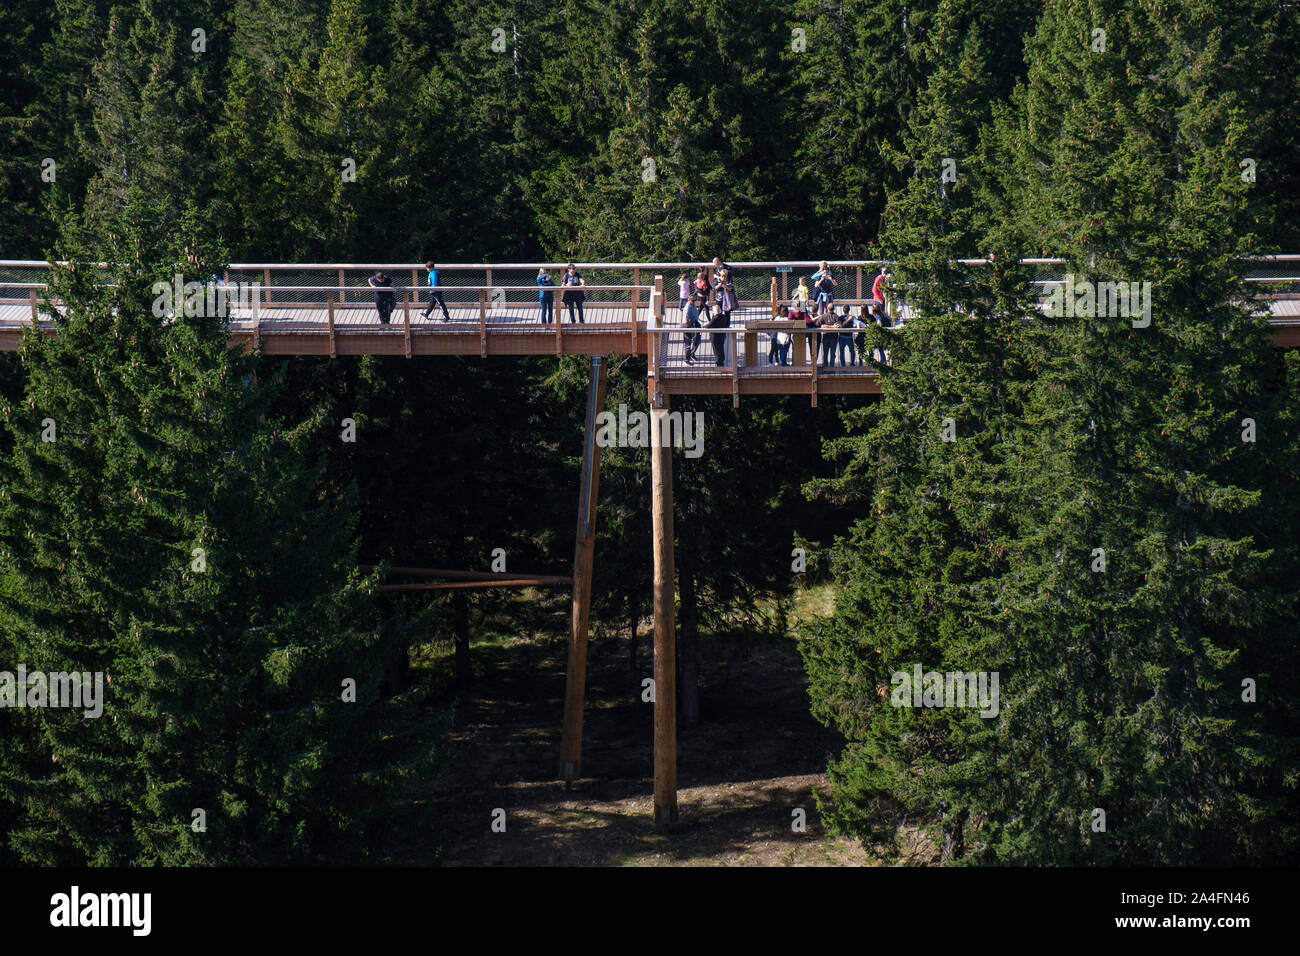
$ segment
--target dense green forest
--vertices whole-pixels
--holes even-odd
[[[501,547],[514,567],[562,573],[570,559],[587,367],[578,358],[287,360],[229,350],[219,321],[152,316],[148,288],[178,272],[201,279],[227,262],[606,261],[889,259],[915,310],[905,332],[868,330],[891,354],[879,399],[687,399],[674,406],[707,414],[707,454],[676,458],[679,657],[691,670],[701,636],[723,621],[761,628],[807,578],[835,583],[834,613],[799,631],[813,715],[845,736],[823,812],[835,828],[891,858],[903,829],[919,830],[954,864],[1294,864],[1300,853],[1300,654],[1294,641],[1300,573],[1300,357],[1272,348],[1265,318],[1245,304],[1242,256],[1300,251],[1300,6],[1278,0],[975,0],[574,2],[11,0],[0,11],[0,259],[70,260],[52,281],[69,308],[59,333],[0,356],[0,666],[110,673],[107,719],[39,708],[0,712],[0,862],[55,864],[216,864],[385,861],[405,835],[431,825],[418,800],[452,716],[404,666],[413,647],[454,639],[464,681],[471,623],[494,599],[399,600],[378,596],[372,562],[481,569]],[[649,460],[644,450],[609,448],[603,461],[593,614],[602,628],[633,630],[650,608]],[[1022,257],[1064,256],[1074,276],[1150,283],[1152,322],[1043,314]],[[889,705],[895,676],[914,669],[999,674],[1001,712]],[[608,404],[645,405],[645,359],[611,361]],[[121,263],[120,284],[105,288],[87,262]],[[806,575],[790,573],[795,542],[814,551]],[[685,726],[700,713],[685,692]]]

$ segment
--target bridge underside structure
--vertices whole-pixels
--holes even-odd
[[[258,349],[269,355],[343,356],[588,356],[592,358],[572,583],[572,605],[559,776],[568,783],[580,778],[587,647],[600,463],[595,422],[605,404],[605,356],[646,355],[652,430],[664,427],[673,395],[729,395],[737,405],[743,395],[807,395],[815,406],[820,395],[880,393],[879,374],[871,364],[818,364],[818,334],[791,324],[790,364],[769,364],[777,304],[790,301],[800,276],[811,276],[817,262],[738,263],[732,268],[738,302],[729,330],[703,329],[690,357],[674,277],[712,270],[707,264],[679,263],[583,263],[584,301],[569,309],[558,264],[440,265],[439,289],[447,311],[431,301],[424,269],[413,264],[233,264],[213,283],[175,289],[225,317],[232,345]],[[654,820],[666,826],[677,819],[674,535],[671,446],[651,447],[654,644]],[[0,350],[18,350],[27,327],[55,333],[62,306],[44,300],[49,263],[0,260]],[[1300,276],[1294,276],[1300,255],[1253,259],[1248,281],[1267,312],[1277,347],[1300,347]],[[883,262],[831,262],[839,278],[835,305],[858,306],[870,300],[870,286]],[[394,306],[388,324],[381,321],[367,277],[380,268],[393,277]],[[1063,284],[1063,260],[1025,260],[1038,271],[1041,292]],[[540,267],[554,271],[553,321],[544,323],[536,278]],[[908,319],[909,308],[886,297],[886,304],[896,319]],[[461,584],[391,586],[428,589],[472,586]],[[563,578],[538,579],[543,586],[568,582]]]

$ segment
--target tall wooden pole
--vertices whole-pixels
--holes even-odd
[[[593,356],[587,409],[584,454],[581,476],[573,578],[572,620],[567,666],[560,778],[571,782],[580,776],[586,673],[586,661],[590,608],[600,456],[601,449],[596,440],[597,420],[605,405],[606,371],[603,356]]]
[[[668,430],[669,398],[663,395],[662,407],[651,407],[652,465],[652,484],[654,655],[654,817],[657,825],[667,825],[677,820],[676,700],[675,626],[674,615],[674,548],[672,470],[672,448],[668,441],[670,434]]]

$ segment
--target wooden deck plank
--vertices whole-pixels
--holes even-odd
[[[628,303],[586,303],[587,324],[542,325],[536,308],[515,305],[483,315],[477,303],[448,303],[453,320],[422,319],[407,312],[402,321],[381,325],[371,301],[352,302],[280,303],[251,309],[233,310],[229,325],[231,344],[247,347],[258,342],[268,354],[316,356],[401,355],[524,356],[646,354],[657,337],[645,330],[650,304],[641,304],[635,338],[629,332]],[[801,367],[772,368],[761,363],[765,343],[759,342],[757,367],[747,367],[734,350],[729,364],[715,368],[706,330],[702,332],[697,364],[686,365],[681,333],[668,334],[655,369],[657,387],[663,394],[776,395],[879,394],[879,376],[854,370]],[[32,326],[30,297],[0,299],[0,351],[19,349],[24,328]],[[1275,346],[1300,349],[1300,298],[1280,298],[1269,302]],[[53,332],[49,317],[41,316],[40,327]]]

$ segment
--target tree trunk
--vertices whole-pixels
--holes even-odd
[[[964,809],[953,821],[944,821],[945,842],[941,855],[940,863],[946,864],[958,859],[964,855],[964,824],[967,818],[967,813]]]
[[[470,658],[470,645],[469,611],[468,598],[463,591],[454,591],[452,601],[452,620],[455,656],[455,679],[458,684],[466,684],[472,681],[473,677]]]
[[[630,663],[634,677],[638,676],[638,631],[640,615],[639,606],[636,602],[630,602],[629,607]]]
[[[693,572],[689,567],[679,568],[680,610],[680,640],[679,655],[680,667],[679,696],[682,724],[687,727],[698,725],[700,710],[698,683],[699,668],[698,645],[698,619],[697,596]]]
[[[397,695],[408,689],[411,684],[409,674],[409,648],[404,642],[394,653],[387,666],[381,686],[381,692],[385,697]]]

